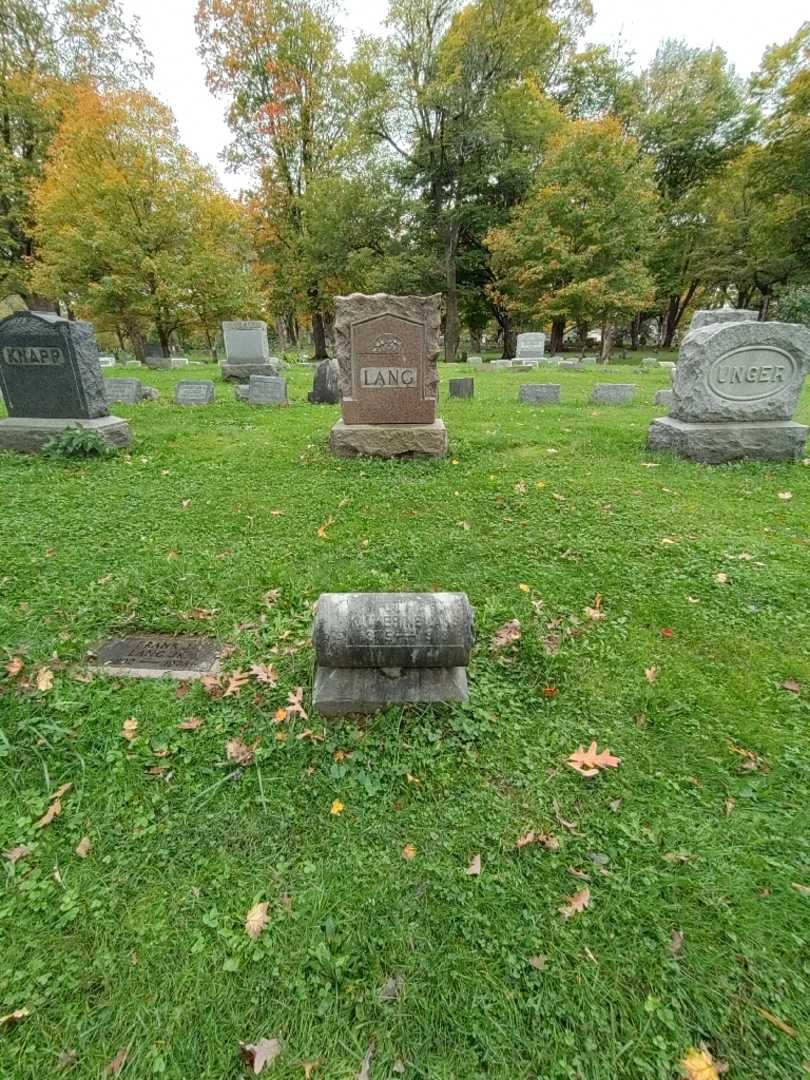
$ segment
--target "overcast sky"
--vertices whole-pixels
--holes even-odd
[[[634,52],[637,66],[644,66],[653,56],[658,42],[665,37],[683,37],[693,46],[721,45],[743,76],[757,67],[764,49],[770,44],[783,42],[796,32],[808,12],[807,0],[770,0],[765,4],[751,0],[682,0],[668,5],[650,0],[594,0],[596,18],[587,39],[611,44],[620,39],[624,46]],[[216,168],[226,185],[233,191],[239,190],[239,179],[225,174],[217,156],[229,138],[222,102],[212,97],[205,86],[203,66],[197,54],[193,18],[197,0],[124,0],[125,9],[141,18],[143,36],[155,60],[154,92],[174,110],[183,140],[202,161]],[[387,0],[344,0],[345,14],[343,19],[349,41],[356,30],[372,32],[380,28],[387,9]]]

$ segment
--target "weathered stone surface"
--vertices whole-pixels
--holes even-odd
[[[143,398],[146,400],[158,400],[160,397],[160,392],[157,388],[145,385],[143,385],[142,388]]]
[[[447,429],[442,419],[437,419],[431,424],[416,425],[396,424],[346,424],[342,419],[332,428],[330,443],[332,452],[342,457],[367,456],[389,458],[446,455],[448,447]]]
[[[437,361],[440,344],[440,296],[404,296],[352,294],[336,298],[335,338],[342,400],[342,416],[345,424],[408,424],[431,425],[435,419],[438,384]]]
[[[183,680],[199,678],[219,672],[219,661],[224,648],[222,643],[214,639],[190,636],[174,636],[166,634],[138,634],[127,637],[112,638],[98,644],[89,653],[94,669],[106,674],[142,678],[158,678],[166,676]]]
[[[270,376],[252,375],[249,382],[248,403],[254,405],[287,406],[288,402],[287,391],[287,380],[278,376]]]
[[[337,360],[330,358],[319,363],[316,368],[313,380],[313,389],[308,395],[309,402],[315,404],[340,404],[339,371]]]
[[[648,435],[648,445],[651,450],[669,451],[697,462],[718,464],[745,458],[772,460],[797,460],[803,458],[809,427],[787,420],[755,422],[727,423],[715,422],[689,423],[670,416],[656,419],[651,424]]]
[[[735,322],[754,321],[758,320],[758,311],[747,309],[737,309],[724,308],[720,309],[702,309],[694,312],[690,325],[689,332],[714,324]]]
[[[144,387],[139,379],[130,378],[105,379],[105,390],[108,403],[138,404],[144,399]]]
[[[576,370],[579,366],[578,362],[573,360],[560,360],[557,364],[557,368],[564,370]]]
[[[654,357],[649,357],[641,359],[641,367],[645,369],[650,368],[650,369],[658,367],[659,361]]]
[[[654,404],[661,405],[671,408],[674,402],[674,394],[672,390],[664,389],[657,392],[654,399]]]
[[[265,362],[225,362],[220,365],[220,373],[223,380],[241,383],[255,375],[264,376],[278,376],[283,368],[281,362],[274,357]]]
[[[431,703],[464,702],[469,699],[466,669],[462,667],[430,669],[424,668],[385,672],[373,669],[337,669],[318,666],[316,673],[313,694],[313,708],[322,716],[340,716],[354,714],[371,714],[391,706],[412,703]]]
[[[327,667],[346,668],[427,668],[467,666],[475,639],[473,610],[465,593],[446,592],[406,593],[323,593],[318,600],[313,630],[313,642],[318,663]]]
[[[182,380],[177,383],[175,389],[175,404],[180,405],[192,406],[207,405],[213,403],[215,394],[213,381],[208,380]]]
[[[223,322],[222,327],[227,363],[265,363],[270,357],[266,323],[260,320],[236,320]]]
[[[673,379],[675,401],[671,415],[688,422],[776,420],[788,420],[792,418],[800,396],[805,376],[810,368],[810,330],[797,324],[749,321],[732,323],[714,323],[690,332],[683,341],[678,364]]]
[[[99,363],[100,367],[104,368],[108,368],[116,366],[116,358],[113,356],[99,356]]]
[[[474,378],[456,378],[449,380],[448,385],[449,393],[449,397],[469,399],[474,397]]]
[[[475,356],[470,356],[467,362],[470,366],[477,367],[483,367],[483,360],[481,356]]]
[[[249,384],[237,384],[235,387],[235,397],[237,401],[247,402],[249,399]]]
[[[77,418],[43,418],[11,417],[0,421],[0,450],[12,450],[25,453],[38,453],[48,441],[68,428],[77,427],[86,428],[95,432],[110,446],[116,448],[128,446],[131,438],[129,424],[124,419],[114,416],[87,419]]]
[[[510,369],[514,362],[510,359],[498,359],[490,363],[491,369],[496,370]]]
[[[561,396],[561,384],[532,383],[521,385],[519,389],[518,399],[519,403],[532,405],[551,404],[559,404]]]
[[[10,417],[65,419],[91,419],[105,417],[109,413],[94,329],[88,322],[72,321],[47,313],[20,311],[0,320],[0,387]]]
[[[663,369],[673,372],[675,371],[677,366],[674,362],[670,361],[659,361],[658,366]]]
[[[540,331],[536,333],[522,333],[517,335],[516,354],[516,359],[535,358],[542,358],[544,355],[546,335]]]
[[[590,403],[608,405],[624,405],[632,402],[636,388],[634,384],[623,384],[614,383],[610,384],[597,384],[593,389]]]

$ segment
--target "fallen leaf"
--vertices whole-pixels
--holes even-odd
[[[755,771],[768,772],[768,767],[767,761],[755,752],[730,743],[729,749],[743,759],[741,768],[745,771],[751,772]]]
[[[727,574],[723,572],[718,572],[715,576],[714,580],[720,584],[724,584],[728,583],[729,578]]]
[[[247,1044],[240,1041],[239,1045],[241,1058],[252,1071],[254,1075],[260,1074],[267,1065],[272,1064],[281,1051],[282,1045],[278,1039],[262,1039],[256,1044]]]
[[[61,814],[62,810],[62,805],[60,799],[56,798],[51,804],[46,812],[40,820],[35,824],[35,828],[43,828],[50,824],[55,818]]]
[[[37,689],[42,692],[47,692],[53,688],[53,671],[47,667],[43,667],[38,670],[36,680]]]
[[[3,852],[3,857],[13,865],[18,861],[27,857],[33,852],[33,848],[28,845],[20,845]]]
[[[518,586],[519,590],[525,593],[530,593],[530,586],[525,583],[520,583]]]
[[[684,933],[680,930],[674,930],[672,936],[670,950],[673,956],[679,952],[684,942]]]
[[[558,838],[552,834],[536,833],[533,831],[529,831],[517,839],[515,847],[519,849],[534,844],[539,844],[550,851],[557,851],[561,848]]]
[[[562,917],[566,920],[581,912],[590,905],[591,899],[590,889],[586,887],[567,899],[568,903],[558,909]]]
[[[289,693],[288,697],[287,714],[295,714],[299,716],[304,720],[308,720],[308,715],[301,704],[303,697],[303,687],[299,687]]]
[[[481,858],[480,854],[476,854],[465,871],[466,875],[471,876],[479,876],[481,872]]]
[[[200,681],[207,695],[212,698],[217,699],[222,697],[224,692],[221,680],[219,677],[212,675],[203,675]]]
[[[655,682],[657,678],[657,666],[652,666],[644,669],[644,675],[646,680],[651,684]]]
[[[62,785],[48,798],[52,800],[60,799],[71,790],[73,785],[71,781]]]
[[[662,628],[660,632],[662,637],[667,638],[674,638],[674,631],[670,628]]]
[[[529,958],[528,962],[533,969],[540,971],[544,969],[546,963],[546,959],[545,955],[536,955]]]
[[[193,716],[181,722],[176,726],[181,730],[197,730],[204,722],[202,717],[197,716]]]
[[[23,670],[24,664],[23,660],[19,656],[15,656],[5,665],[5,669],[10,678],[15,678]]]
[[[790,679],[792,680],[787,680],[781,684],[782,688],[792,693],[797,694],[801,693],[801,685],[796,680]]]
[[[401,1059],[397,1059],[392,1066],[392,1071],[398,1075],[404,1074],[406,1071],[406,1067],[404,1063]],[[807,1069],[810,1071],[810,1068]]]
[[[245,933],[252,939],[257,939],[261,934],[265,928],[269,920],[267,902],[259,902],[248,911],[245,922]]]
[[[694,1048],[690,1048],[680,1063],[684,1076],[689,1080],[719,1080],[719,1073],[711,1056],[707,1051]]]
[[[125,1063],[129,1053],[129,1046],[127,1045],[121,1049],[104,1070],[104,1075],[113,1076],[119,1074]]]
[[[550,686],[545,686],[543,689],[543,697],[547,699],[551,699],[555,697],[559,694],[558,688]]]
[[[267,685],[272,688],[276,686],[278,678],[276,668],[271,664],[267,665],[252,665],[250,672],[258,682]]]
[[[327,531],[326,530],[336,523],[334,517],[330,517],[317,529],[317,535],[322,539],[328,539]]]
[[[240,670],[237,670],[229,675],[227,685],[223,695],[224,697],[235,696],[239,696],[242,688],[249,680],[249,674]]]
[[[793,496],[792,492],[786,491],[777,493],[780,500],[787,501],[792,500]]]
[[[182,509],[186,509],[192,504],[192,500],[190,499],[185,499],[181,500],[181,505]]]
[[[416,855],[416,848],[413,844],[409,843],[403,847],[401,854],[402,858],[408,861],[413,860]]]
[[[765,1008],[755,1006],[756,1010],[770,1023],[789,1036],[794,1037],[797,1035],[797,1031],[790,1025],[785,1022]]]
[[[303,1061],[302,1065],[304,1072],[304,1080],[310,1080],[314,1072],[320,1065],[320,1059],[309,1061]]]
[[[226,755],[229,760],[243,766],[248,766],[254,763],[258,739],[252,746],[248,746],[244,741],[238,738],[232,738],[226,742]]]
[[[383,986],[380,992],[380,997],[383,1002],[396,1000],[400,997],[405,981],[402,976],[397,975],[389,978]]]
[[[493,652],[507,647],[514,644],[520,640],[521,636],[521,624],[519,620],[513,619],[503,624],[496,632],[490,645]]]
[[[736,805],[736,800],[733,796],[726,799],[724,804],[725,808],[726,816],[730,816],[734,809]]]
[[[265,605],[269,607],[273,605],[278,601],[280,594],[280,589],[274,589],[267,592],[263,595],[263,601]]]
[[[75,854],[84,860],[88,855],[92,846],[90,838],[88,836],[84,836],[75,849]]]
[[[76,1063],[78,1059],[78,1052],[75,1050],[68,1050],[60,1053],[57,1059],[57,1068],[62,1071],[73,1067]]]
[[[330,814],[333,816],[338,816],[344,811],[345,807],[343,803],[340,800],[336,799],[332,803],[330,809]]]
[[[282,706],[275,711],[273,717],[274,723],[278,724],[283,723],[287,720],[288,712],[287,708]]]
[[[612,755],[606,747],[602,752],[597,752],[597,744],[594,740],[586,751],[582,745],[568,757],[567,764],[582,775],[586,777],[593,777],[599,774],[600,770],[604,768],[616,768],[620,763],[621,759]]]
[[[13,1011],[13,1012],[0,1017],[0,1028],[14,1024],[24,1019],[30,1015],[30,1009],[24,1008]]]
[[[372,1043],[369,1047],[363,1059],[360,1072],[357,1075],[356,1080],[371,1080],[370,1073],[370,1066],[374,1051],[374,1046]]]
[[[138,728],[138,719],[131,717],[124,722],[121,733],[122,737],[129,742],[132,742],[136,736]]]
[[[810,896],[810,886],[797,883],[792,883],[792,888],[801,894]]]

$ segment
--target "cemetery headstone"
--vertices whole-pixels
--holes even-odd
[[[559,369],[566,370],[576,370],[579,365],[576,361],[572,360],[563,360],[565,359],[559,361],[557,365]]]
[[[721,463],[747,457],[793,461],[803,455],[809,428],[792,420],[810,365],[810,331],[802,325],[751,320],[730,322],[724,320],[691,330],[684,339],[673,381],[673,403],[669,415],[652,421],[647,442],[651,449],[669,450],[692,460],[708,463]]]
[[[276,376],[250,375],[248,398],[248,404],[256,405],[284,406],[288,404],[287,389],[287,380],[282,377]]]
[[[666,406],[668,408],[672,406],[674,402],[674,395],[672,390],[664,389],[658,391],[655,395],[654,404]]]
[[[249,400],[249,391],[250,389],[249,384],[237,384],[235,387],[235,400],[246,402]]]
[[[466,670],[474,641],[474,613],[465,593],[324,593],[318,600],[314,624],[313,639],[317,663],[312,705],[321,715],[369,714],[392,705],[422,702],[467,701],[468,693]]]
[[[474,397],[474,378],[457,378],[455,379],[450,379],[448,383],[450,397],[469,399]]]
[[[343,415],[331,432],[331,449],[336,455],[346,457],[361,455],[380,457],[441,456],[447,452],[447,432],[443,421],[435,416],[438,384],[437,361],[440,342],[440,296],[353,295],[336,298],[335,336]]]
[[[114,378],[105,380],[105,390],[108,403],[138,404],[144,399],[144,387],[139,379],[131,378]]]
[[[545,334],[541,332],[536,333],[522,333],[517,335],[516,358],[518,360],[530,358],[535,359],[543,358],[545,346]]]
[[[494,370],[501,370],[511,368],[514,362],[510,359],[505,359],[501,358],[491,362],[490,367]]]
[[[483,360],[481,356],[477,355],[472,356],[468,357],[468,364],[475,367],[481,367],[483,364]]]
[[[641,360],[641,367],[645,369],[652,369],[658,367],[659,361],[654,357],[648,357]]]
[[[281,370],[281,364],[278,358],[270,357],[266,323],[260,320],[236,320],[223,322],[222,326],[226,357],[220,368],[223,379],[241,382],[248,380],[252,375],[277,376]]]
[[[223,644],[215,639],[191,636],[174,636],[167,634],[136,634],[128,637],[112,638],[99,643],[91,649],[89,654],[93,669],[105,674],[141,678],[154,678],[169,677],[180,680],[199,679],[205,676],[219,674],[220,658],[224,650]]]
[[[69,427],[93,429],[109,446],[127,446],[130,440],[129,426],[125,420],[110,415],[94,330],[88,322],[69,321],[57,315],[26,311],[16,312],[0,321],[0,386],[9,416],[0,422],[0,448],[36,453],[48,441]]]
[[[104,356],[99,356],[99,365],[103,368],[115,367],[116,362],[116,358],[113,356],[106,355]]]
[[[309,402],[315,404],[340,404],[339,369],[337,360],[330,358],[320,362],[316,367],[313,379],[313,389],[308,395]]]
[[[674,372],[676,368],[676,364],[671,361],[659,361],[658,364],[659,368]]]
[[[552,404],[559,404],[561,399],[561,384],[553,384],[533,383],[519,386],[518,403],[533,405]]]
[[[702,309],[694,312],[690,325],[689,332],[711,325],[722,323],[750,321],[756,321],[759,316],[758,310],[744,309],[720,308],[722,309]]]
[[[632,403],[635,391],[635,384],[625,384],[614,383],[610,384],[597,384],[593,389],[590,403],[608,405],[623,405]]]
[[[214,383],[209,380],[181,380],[175,386],[175,404],[194,406],[211,404],[214,400]]]

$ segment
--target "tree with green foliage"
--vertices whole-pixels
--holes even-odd
[[[93,320],[101,330],[115,330],[127,335],[137,348],[144,335],[155,331],[167,356],[172,333],[199,326],[211,341],[220,320],[251,309],[250,254],[242,209],[223,193],[209,171],[200,166],[180,142],[172,116],[164,106],[142,90],[100,95],[88,86],[79,87],[54,140],[34,202],[37,259],[33,271],[33,283]]]
[[[608,360],[617,323],[651,302],[654,286],[647,264],[654,238],[658,199],[651,160],[641,153],[638,144],[614,119],[572,122],[551,141],[528,198],[515,210],[508,225],[492,231],[488,238],[498,291],[506,305],[541,322],[560,317],[578,324],[601,324],[603,333],[602,360]]]

